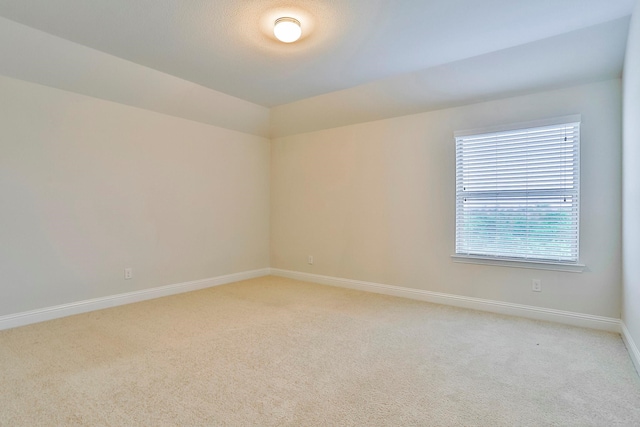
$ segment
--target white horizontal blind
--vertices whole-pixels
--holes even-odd
[[[456,137],[456,254],[493,258],[570,263],[577,263],[579,254],[579,156],[580,122]]]

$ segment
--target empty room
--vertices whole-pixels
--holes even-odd
[[[0,426],[640,426],[640,67],[640,2],[633,0],[0,0]]]

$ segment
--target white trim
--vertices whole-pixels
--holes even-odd
[[[338,287],[348,288],[424,301],[434,303],[522,317],[539,320],[550,321],[570,325],[620,333],[620,319],[539,307],[516,304],[498,301],[434,292],[418,289],[395,286],[313,274],[272,268],[271,272],[273,275]]]
[[[621,321],[621,333],[623,341],[627,349],[631,359],[637,371],[640,375],[640,351],[637,346],[625,324],[624,321]]]
[[[473,129],[467,129],[454,132],[454,138],[472,135],[508,131],[526,128],[540,127],[558,125],[572,123],[581,123],[581,114],[576,114],[574,115],[570,115],[537,120],[522,122],[505,124]]]
[[[270,275],[270,268],[255,270],[198,280],[168,285],[137,291],[86,300],[18,313],[0,316],[0,330],[12,328],[63,317],[147,300],[177,294],[198,290],[244,280]]]
[[[473,264],[490,265],[519,268],[560,271],[578,273],[582,273],[586,267],[584,264],[572,264],[548,262],[529,260],[517,260],[492,258],[477,256],[456,254],[451,256],[453,262]]]

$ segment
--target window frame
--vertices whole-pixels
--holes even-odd
[[[450,256],[454,262],[503,266],[521,268],[551,270],[573,272],[582,272],[586,269],[585,265],[580,263],[580,222],[581,200],[580,172],[581,168],[580,155],[582,138],[580,134],[578,142],[578,153],[576,163],[578,167],[577,178],[578,182],[577,219],[578,235],[576,241],[577,245],[578,257],[577,261],[564,261],[542,260],[520,257],[498,257],[498,256],[457,253],[458,225],[458,203],[457,161],[458,155],[456,147],[454,159],[454,172],[456,176],[454,202],[454,254]],[[582,129],[582,118],[580,114],[571,115],[531,121],[514,123],[503,125],[458,131],[454,132],[454,143],[461,137],[502,132],[573,123],[579,123]]]

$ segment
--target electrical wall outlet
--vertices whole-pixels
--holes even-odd
[[[537,292],[541,292],[541,280],[539,279],[532,279],[532,291]]]
[[[133,276],[133,272],[132,268],[125,268],[124,272],[124,276],[125,280],[132,279]]]
[[[309,265],[313,265],[313,256],[309,255],[308,258],[308,263]]]

